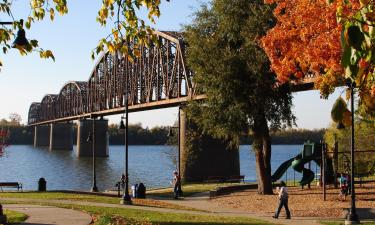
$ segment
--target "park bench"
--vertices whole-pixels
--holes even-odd
[[[21,188],[21,191],[23,191],[22,187],[22,183],[16,182],[0,182],[0,187],[2,192],[3,191],[3,187],[12,188],[17,188],[18,192]]]
[[[205,181],[206,182],[210,183],[219,182],[225,182],[226,178],[225,176],[210,176],[206,178]]]
[[[244,182],[245,175],[244,177],[244,175],[233,175],[229,176],[226,180],[226,182],[242,182],[240,181]]]
[[[230,176],[226,176],[228,177],[222,176],[210,176],[204,181],[207,182],[242,182],[240,181],[244,182],[244,175],[232,175]]]

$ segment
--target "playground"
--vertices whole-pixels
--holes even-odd
[[[346,213],[345,209],[349,207],[350,199],[349,195],[345,202],[338,199],[340,189],[328,188],[326,201],[323,200],[322,189],[321,187],[311,186],[311,189],[298,187],[288,187],[289,193],[289,206],[292,216],[303,217],[332,218],[344,218]],[[265,216],[272,216],[277,206],[276,195],[258,195],[256,190],[246,190],[215,198],[212,201],[220,205],[243,210],[247,212],[256,212]],[[359,187],[356,188],[356,204],[358,212],[362,213],[368,209],[375,209],[375,183],[369,183],[361,188]],[[375,219],[375,211],[366,216],[366,217],[371,216]],[[282,210],[281,218],[285,216]]]

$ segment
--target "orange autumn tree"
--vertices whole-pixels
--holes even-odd
[[[341,26],[337,24],[336,17],[336,5],[327,6],[325,0],[308,1],[310,0],[266,0],[267,3],[277,3],[274,14],[278,21],[276,26],[268,32],[266,36],[262,38],[262,45],[271,62],[271,67],[277,75],[279,81],[282,83],[308,76],[325,74],[328,70],[332,74],[338,74],[342,73],[342,69],[340,65],[341,51],[340,38]],[[338,76],[328,78],[333,82],[338,82]]]
[[[365,2],[356,0],[346,1],[334,1],[330,3],[324,0],[265,0],[270,4],[276,4],[274,14],[277,19],[277,25],[272,29],[261,39],[262,45],[271,62],[271,68],[277,75],[279,82],[283,83],[311,76],[317,77],[315,85],[321,92],[322,97],[326,97],[334,91],[335,87],[345,84],[345,79],[349,78],[356,82],[361,100],[360,107],[366,109],[365,114],[375,114],[375,72],[374,67],[375,63],[374,50],[374,30],[375,13],[372,1]]]

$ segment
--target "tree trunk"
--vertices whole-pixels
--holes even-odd
[[[256,167],[258,187],[258,194],[273,194],[272,188],[271,173],[271,162],[270,164],[271,156],[271,145],[267,121],[263,114],[254,122],[253,135],[253,149],[255,153],[256,163]]]

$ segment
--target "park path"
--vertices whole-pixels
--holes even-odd
[[[4,204],[3,207],[7,209],[23,213],[29,216],[27,220],[20,225],[65,225],[69,224],[74,225],[86,225],[90,224],[92,220],[91,216],[83,212],[74,210],[54,207],[48,206],[32,205],[16,204]]]

